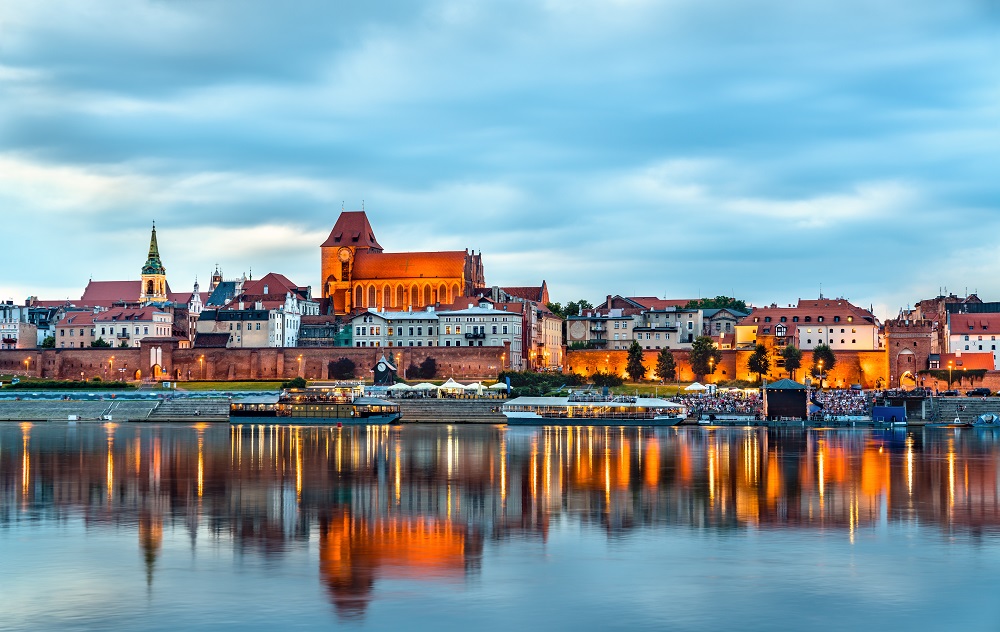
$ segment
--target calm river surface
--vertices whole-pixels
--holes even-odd
[[[719,629],[1000,630],[1000,431],[963,429],[902,431],[733,429],[505,428],[500,426],[336,427],[17,423],[0,425],[0,629],[176,630],[361,628],[514,630],[653,629],[688,630]]]

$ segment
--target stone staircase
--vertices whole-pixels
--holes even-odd
[[[430,398],[409,400],[410,399],[392,400],[400,405],[403,423],[433,423],[456,424],[479,423],[488,424],[505,423],[505,418],[500,412],[493,412],[493,408],[498,408],[505,401],[496,399],[484,400],[463,400]]]
[[[7,400],[0,401],[0,421],[67,421],[72,416],[76,416],[80,421],[103,420],[106,415],[111,415],[111,421],[140,421],[145,419],[156,405],[157,401],[129,400],[23,400],[19,401]]]
[[[972,422],[980,415],[987,413],[1000,414],[1000,397],[977,398],[973,397],[937,397],[935,403],[935,419],[941,422],[952,422],[957,416],[963,422]]]
[[[151,422],[190,421],[204,421],[209,422],[228,421],[229,415],[229,398],[176,398],[163,400],[144,421]]]

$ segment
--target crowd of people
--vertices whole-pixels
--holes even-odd
[[[817,391],[813,393],[813,401],[821,406],[823,415],[842,416],[865,416],[869,414],[871,409],[871,401],[864,391],[848,389]]]

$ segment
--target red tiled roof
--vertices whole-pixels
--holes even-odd
[[[61,326],[65,327],[76,326],[90,326],[94,324],[95,320],[95,313],[88,311],[76,311],[72,312],[68,312],[56,325],[57,327]]]
[[[940,359],[940,367],[947,370],[949,361],[951,361],[955,370],[967,369],[971,370],[976,369],[984,369],[993,370],[994,366],[994,362],[992,353],[984,352],[964,352],[960,354],[952,353],[941,354]]]
[[[656,310],[662,310],[670,307],[683,308],[693,299],[659,299],[655,297],[627,297],[628,299],[645,306],[646,308]]]
[[[114,308],[107,311],[101,312],[95,316],[94,321],[102,323],[105,322],[114,322],[153,321],[153,313],[162,313],[161,309],[154,307],[146,307],[142,308]]]
[[[511,296],[534,302],[542,302],[542,298],[543,286],[516,286],[512,287],[501,287],[502,290]]]
[[[791,307],[784,307],[772,306],[755,308],[753,312],[738,323],[741,326],[752,325],[765,326],[773,326],[777,324],[784,324],[791,330],[794,325],[803,326],[809,325],[814,326],[819,325],[823,326],[844,325],[850,322],[856,325],[874,324],[875,318],[870,312],[854,305],[843,299],[823,299],[819,300],[800,300],[797,306]],[[793,317],[799,317],[799,323],[793,323]],[[767,317],[771,318],[771,323],[764,323]],[[781,317],[787,318],[785,323],[780,322]],[[810,323],[805,322],[805,317],[810,317]],[[823,322],[818,321],[818,317],[823,317]],[[833,319],[840,316],[839,322]],[[853,321],[847,321],[850,316]]]
[[[110,307],[113,303],[122,301],[129,302],[138,301],[141,294],[141,280],[133,281],[90,281],[87,286],[80,301],[82,305]]]
[[[394,253],[376,253],[359,251],[355,257],[352,278],[356,280],[395,279],[430,279],[450,278],[459,279],[463,277],[467,253],[463,251]]]
[[[268,294],[283,294],[290,291],[294,293],[298,288],[293,282],[283,275],[271,272],[259,279],[250,281],[246,281],[243,285],[243,291],[247,294],[264,294],[264,287],[268,286]]]
[[[328,238],[320,247],[332,247],[345,246],[363,248],[375,248],[381,251],[381,247],[376,240],[371,225],[364,211],[344,211],[339,216]]]
[[[168,300],[175,303],[186,305],[190,304],[192,298],[194,294],[193,292],[178,292],[176,293],[172,292],[168,294]],[[210,294],[209,292],[199,292],[202,304],[206,303]]]
[[[954,335],[976,333],[980,335],[983,333],[997,333],[1000,329],[1000,314],[992,314],[985,313],[981,314],[953,314],[950,318],[950,333]]]
[[[60,307],[72,304],[72,301],[66,300],[33,300],[30,306],[33,307]]]

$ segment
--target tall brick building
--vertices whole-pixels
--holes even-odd
[[[323,298],[328,298],[335,314],[344,315],[357,309],[374,308],[383,311],[416,309],[440,303],[448,304],[463,296],[472,296],[474,288],[486,286],[481,254],[465,251],[386,253],[377,241],[365,211],[344,211],[340,215],[328,238],[321,246],[321,276],[323,287]]]

